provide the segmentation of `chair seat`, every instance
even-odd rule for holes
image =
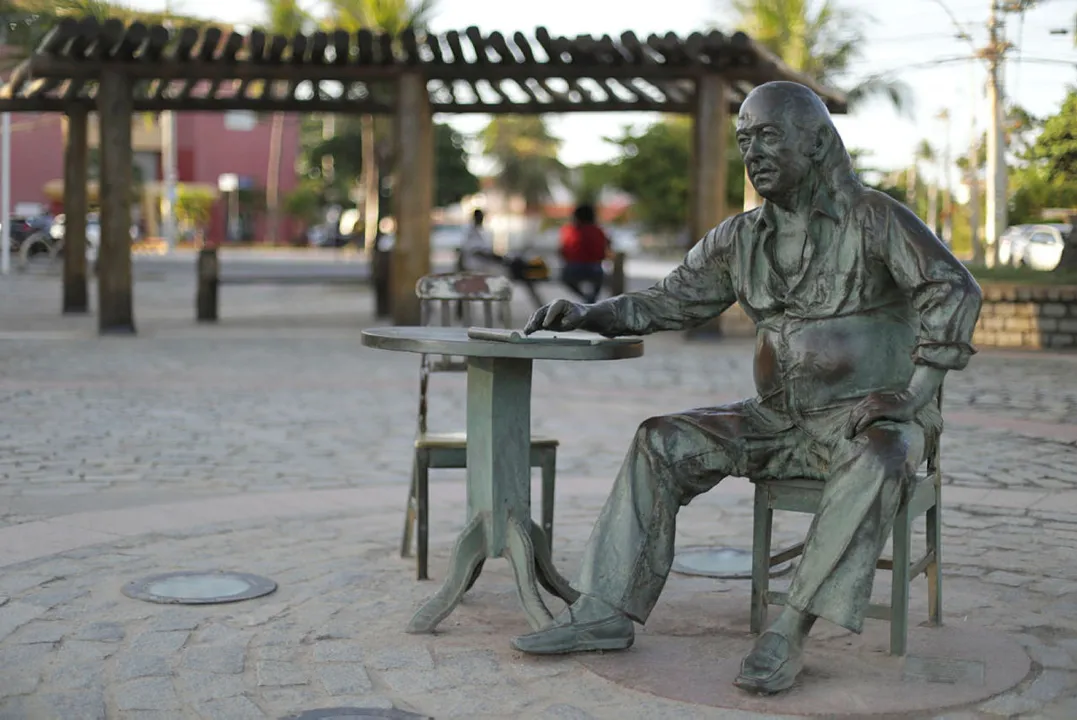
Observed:
[[[467,432],[448,432],[446,433],[427,433],[419,435],[415,441],[415,447],[430,448],[467,448]],[[531,447],[556,447],[560,444],[557,439],[540,436],[531,436]]]

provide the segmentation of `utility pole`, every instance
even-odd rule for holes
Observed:
[[[987,85],[988,109],[986,193],[985,241],[992,247],[987,264],[993,267],[998,261],[998,238],[1007,226],[1007,171],[1005,155],[1003,90],[1001,82],[1003,54],[1007,48],[1002,36],[1002,19],[998,0],[991,0],[991,12],[988,27],[990,40],[988,46],[981,51],[981,56],[988,61],[988,80]]]

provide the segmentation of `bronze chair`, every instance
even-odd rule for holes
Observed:
[[[429,526],[428,479],[430,469],[466,469],[467,443],[466,432],[434,433],[427,429],[429,376],[439,372],[467,372],[467,361],[460,357],[424,355],[421,358],[418,418],[418,430],[414,445],[415,451],[401,550],[401,557],[410,556],[413,533],[418,524],[416,543],[417,579],[428,580],[428,530]],[[421,303],[421,324],[425,326],[454,326],[511,327],[512,282],[505,277],[459,272],[425,276],[418,282],[416,291]],[[547,541],[552,549],[557,439],[532,436],[530,466],[540,468],[542,481],[541,522]]]
[[[941,549],[941,493],[940,438],[928,449],[926,472],[918,472],[908,498],[899,511],[893,527],[893,559],[880,558],[876,567],[893,572],[890,604],[870,604],[867,617],[890,621],[890,655],[905,655],[907,642],[909,584],[922,573],[926,575],[928,584],[929,619],[933,625],[941,625],[942,602]],[[751,631],[757,634],[765,630],[768,605],[784,605],[788,594],[769,590],[770,569],[802,555],[804,548],[802,541],[771,556],[773,513],[777,510],[815,514],[822,497],[824,482],[799,479],[789,481],[755,482],[753,556],[751,607]],[[915,562],[910,562],[912,522],[921,515],[926,515],[926,554]],[[941,409],[942,395],[941,389],[937,398]]]

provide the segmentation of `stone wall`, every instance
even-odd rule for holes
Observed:
[[[982,284],[984,303],[974,337],[974,344],[979,347],[1036,348],[1077,348],[1077,286],[1030,286],[992,283]]]
[[[996,347],[1037,349],[1046,348],[1054,349],[1077,348],[1077,286],[1036,286],[990,283],[982,284],[984,303],[973,341],[980,348]],[[755,327],[739,305],[734,305],[722,315],[718,322],[709,323],[688,334],[697,337],[716,337],[718,326],[722,337],[753,337]]]

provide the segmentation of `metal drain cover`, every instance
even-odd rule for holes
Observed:
[[[223,571],[187,571],[161,574],[129,582],[121,589],[124,594],[132,598],[156,603],[198,605],[237,602],[267,595],[277,590],[277,583],[266,578],[246,573]]]
[[[289,716],[282,720],[419,720],[434,720],[428,716],[421,715],[397,709],[342,707],[307,711],[297,715]]]
[[[706,548],[688,548],[676,554],[671,569],[676,573],[722,579],[750,579],[752,574],[752,553],[746,550],[722,547]],[[776,577],[788,572],[792,567],[792,561],[788,561],[771,568],[770,577]]]

